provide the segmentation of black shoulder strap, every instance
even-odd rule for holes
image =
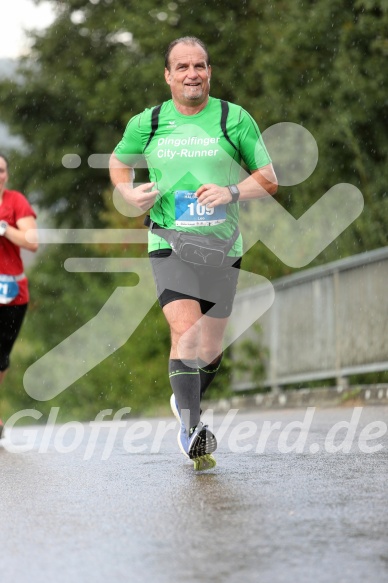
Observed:
[[[229,103],[221,99],[221,128],[224,136],[231,145],[237,152],[237,148],[231,140],[227,132],[226,124],[229,111]],[[151,132],[145,147],[143,151],[147,148],[155,134],[157,130],[159,122],[159,116],[161,109],[161,104],[153,108],[151,120]]]
[[[144,152],[146,148],[147,148],[155,134],[157,130],[159,122],[159,116],[161,108],[161,105],[159,105],[154,107],[152,111],[151,124],[151,132],[145,147],[144,146],[143,152]]]
[[[221,128],[224,135],[224,136],[231,145],[237,152],[237,148],[231,140],[227,132],[226,124],[229,111],[229,103],[223,100],[219,100],[221,101]]]

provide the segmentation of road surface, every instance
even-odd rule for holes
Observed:
[[[388,407],[370,407],[230,412],[225,415],[206,414],[218,436],[217,468],[207,473],[194,473],[191,462],[184,459],[176,443],[177,424],[173,417],[156,419],[121,419],[122,411],[91,423],[49,424],[22,426],[20,421],[7,430],[0,452],[1,476],[1,547],[0,570],[2,583],[86,582],[183,583],[277,583],[293,581],[300,583],[359,583],[388,581],[388,452],[387,433]]]

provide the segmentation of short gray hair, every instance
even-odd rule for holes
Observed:
[[[210,63],[210,59],[208,50],[204,42],[196,37],[192,36],[186,36],[177,39],[171,42],[168,47],[165,54],[165,68],[170,69],[170,65],[169,60],[171,51],[176,45],[181,43],[186,44],[190,44],[192,45],[197,44],[203,49],[206,54],[206,62],[208,66]]]

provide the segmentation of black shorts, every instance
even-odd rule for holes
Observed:
[[[224,318],[231,314],[241,265],[241,258],[231,258],[231,265],[223,267],[216,267],[197,265],[183,261],[169,249],[163,249],[149,253],[159,303],[162,308],[170,302],[182,299],[193,299],[199,302],[202,314],[208,313],[209,317]]]
[[[27,308],[28,304],[21,304],[23,305],[7,306],[0,306],[0,372],[5,371],[10,366],[10,354],[21,327]]]

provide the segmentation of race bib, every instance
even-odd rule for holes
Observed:
[[[207,208],[206,206],[199,203],[194,191],[188,190],[175,191],[175,222],[176,226],[210,226],[222,223],[226,220],[226,205],[220,205],[213,208]]]
[[[0,304],[7,304],[16,298],[19,292],[19,286],[14,276],[4,275],[0,275]]]

